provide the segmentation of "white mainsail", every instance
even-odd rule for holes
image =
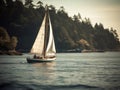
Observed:
[[[56,53],[56,49],[55,49],[54,37],[53,37],[53,31],[52,30],[51,20],[50,20],[50,17],[49,17],[49,26],[50,26],[50,29],[49,30],[51,30],[49,31],[49,40],[48,41],[47,49],[46,49],[46,56],[55,56],[55,53]],[[49,15],[48,15],[49,16]]]
[[[42,24],[40,28],[37,36],[35,41],[31,50],[31,53],[34,53],[42,55],[42,54],[44,50],[43,51],[44,47],[44,43],[45,33],[45,26],[46,18],[46,14],[45,14]]]

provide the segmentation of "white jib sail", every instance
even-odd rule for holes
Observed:
[[[46,14],[45,14],[42,24],[40,28],[37,36],[35,41],[31,50],[31,53],[41,54],[39,55],[43,54],[44,45],[45,31],[45,26],[46,18]]]
[[[50,25],[49,38],[48,43],[46,51],[46,56],[55,56],[56,51],[55,46],[55,44],[53,34],[51,22],[50,17],[49,18],[49,27]]]

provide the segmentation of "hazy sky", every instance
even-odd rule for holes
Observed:
[[[35,4],[39,1],[42,1],[45,6],[45,4],[52,5],[53,5],[57,8],[55,9],[59,9],[61,5],[62,6],[64,7],[66,12],[67,12],[69,16],[73,16],[74,14],[78,15],[76,14],[80,13],[82,18],[86,18],[84,17],[90,18],[91,22],[94,25],[97,21],[97,23],[101,23],[103,24],[105,28],[110,28],[112,27],[117,30],[117,31],[119,35],[120,38],[120,0],[33,0]]]

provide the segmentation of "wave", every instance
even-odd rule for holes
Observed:
[[[29,64],[26,62],[0,62],[0,64]]]
[[[43,85],[35,84],[27,83],[23,84],[14,82],[7,82],[5,83],[1,83],[0,86],[0,90],[119,90],[116,88],[120,88],[120,87],[116,87],[109,89],[111,88],[107,89],[106,89],[98,87],[85,85],[80,85],[82,84],[76,85]]]

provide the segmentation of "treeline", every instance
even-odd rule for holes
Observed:
[[[93,27],[89,18],[84,18],[83,20],[78,12],[78,15],[74,15],[73,17],[68,16],[63,6],[61,6],[57,11],[56,9],[53,5],[49,5],[49,10],[51,18],[55,40],[56,48],[58,52],[62,51],[71,50],[81,50],[85,49],[90,50],[116,50],[120,48],[120,44],[116,30],[112,29],[114,28],[109,29],[105,29],[104,26],[100,23],[101,24],[96,23]],[[45,13],[45,9],[43,4],[40,0],[35,6],[32,2],[34,1],[32,0],[25,0],[25,4],[24,4],[19,0],[0,0],[0,26],[5,28],[10,35],[11,36],[15,35],[18,39],[17,50],[24,51],[28,52],[31,48],[36,36],[41,24]],[[0,37],[1,39],[1,35]]]

